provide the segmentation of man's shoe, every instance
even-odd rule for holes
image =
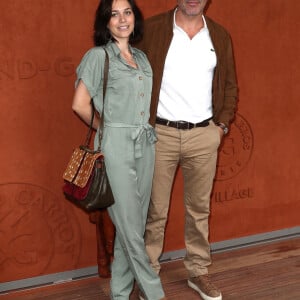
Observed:
[[[204,300],[222,300],[222,296],[220,291],[211,283],[208,275],[201,275],[197,277],[192,277],[188,279],[188,286],[197,291]]]

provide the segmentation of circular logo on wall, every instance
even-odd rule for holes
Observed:
[[[239,173],[245,168],[249,161],[251,157],[253,150],[253,146],[254,142],[253,135],[251,128],[248,122],[241,115],[237,113],[234,121],[231,125],[230,131],[228,135],[224,139],[222,145],[221,143],[219,154],[215,179],[220,181],[229,179],[235,176]]]
[[[80,255],[81,247],[81,233],[77,218],[70,207],[66,207],[63,201],[50,191],[41,187],[32,184],[20,183],[0,184],[0,242],[1,246],[0,251],[0,267],[1,281],[9,281],[62,271],[76,267]]]

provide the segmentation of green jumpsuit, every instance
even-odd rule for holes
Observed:
[[[136,69],[130,66],[122,59],[119,49],[115,43],[110,42],[105,46],[109,56],[109,71],[107,87],[104,105],[104,126],[102,143],[101,147],[105,157],[107,172],[115,200],[115,204],[108,208],[110,216],[116,228],[116,234],[114,250],[114,260],[112,264],[111,299],[128,300],[133,287],[134,279],[145,296],[148,300],[157,300],[162,298],[164,294],[159,277],[150,266],[143,239],[151,189],[154,165],[154,146],[156,139],[153,127],[148,123],[152,84],[152,70],[144,53],[137,49],[129,47],[139,68]],[[96,47],[91,49],[86,53],[77,69],[77,84],[79,80],[83,81],[94,101],[97,110],[101,112],[103,107],[102,90],[105,53],[102,47]],[[98,147],[96,134],[95,147]]]

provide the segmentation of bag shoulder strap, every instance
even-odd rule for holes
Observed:
[[[108,79],[109,61],[109,57],[107,52],[105,48],[103,47],[105,54],[104,74],[103,75],[103,106],[100,118],[99,143],[98,149],[99,148],[100,148],[102,138],[102,134],[104,123],[104,104],[106,92],[107,83]],[[91,99],[91,103],[92,113],[88,131],[84,145],[85,145],[87,148],[90,143],[93,128],[93,124],[95,113],[95,108],[93,99]]]

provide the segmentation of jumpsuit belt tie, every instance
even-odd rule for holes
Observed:
[[[153,127],[149,124],[143,124],[145,125],[138,126],[135,131],[133,131],[131,136],[133,141],[135,142],[135,158],[141,158],[142,156],[142,141],[141,139],[144,133],[146,134],[147,140],[148,140],[150,144],[154,144],[157,140],[157,138]]]
[[[134,148],[135,158],[141,158],[142,156],[142,137],[145,133],[147,139],[150,144],[154,144],[157,140],[156,134],[154,129],[149,123],[145,124],[138,125],[134,125],[119,123],[105,123],[105,126],[112,127],[118,127],[133,128],[134,129],[131,135],[131,138],[134,142]]]

